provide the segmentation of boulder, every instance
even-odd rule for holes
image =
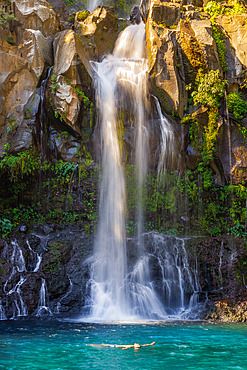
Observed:
[[[132,7],[130,13],[130,22],[133,24],[139,24],[142,20],[140,12],[139,6],[136,5]]]
[[[57,35],[53,43],[54,51],[54,66],[52,73],[56,79],[56,88],[52,95],[53,109],[57,111],[66,123],[71,127],[79,134],[81,134],[81,128],[78,122],[79,114],[83,108],[82,115],[83,118],[84,105],[83,100],[84,99],[79,96],[80,92],[88,94],[89,88],[91,84],[91,79],[85,67],[82,63],[78,55],[75,42],[75,33],[71,30],[65,30]]]
[[[195,78],[199,68],[206,69],[206,65],[204,57],[202,51],[196,38],[195,33],[192,28],[189,20],[187,19],[185,20],[183,19],[180,21],[178,39],[179,45],[181,49],[182,61],[184,68],[185,80],[186,84],[194,84]]]
[[[166,113],[171,114],[176,111],[182,118],[187,95],[185,88],[183,66],[181,62],[181,54],[178,47],[177,36],[177,32],[164,27],[156,27],[153,20],[149,19],[147,23],[147,43],[149,63],[149,69],[150,73],[153,78],[155,95],[158,96],[161,104]]]
[[[44,71],[45,66],[51,66],[53,62],[52,51],[52,42],[51,38],[44,37],[42,33],[38,30],[28,29],[23,32],[23,41],[18,47],[17,53],[23,58],[28,61],[31,68],[39,79]]]
[[[19,0],[17,1],[13,1],[15,11],[15,15],[18,19],[22,30],[29,29],[35,30],[39,30],[45,36],[49,36],[53,35],[60,30],[60,23],[58,17],[53,9],[46,0]]]
[[[212,30],[211,21],[206,19],[207,20],[192,20],[190,21],[191,27],[194,33],[195,37],[197,41],[206,65],[207,69],[210,70],[212,69],[215,70],[220,68],[220,64],[217,49],[216,43],[212,35]]]
[[[65,4],[64,0],[47,0],[48,2],[53,8],[57,15],[58,15],[61,22],[62,23],[64,23],[64,25],[67,25],[68,20],[69,16],[69,12]]]
[[[178,2],[165,2],[158,0],[152,0],[150,6],[149,16],[155,23],[159,25],[163,25],[169,27],[174,26],[178,24],[180,19],[180,3]]]
[[[236,56],[246,69],[247,63],[247,30],[246,26],[247,18],[247,14],[238,14],[236,15],[224,15],[217,17],[217,21],[223,29],[236,53]]]
[[[45,72],[47,67],[53,64],[52,47],[52,36],[60,30],[59,19],[50,5],[44,0],[39,1],[35,0],[20,0],[11,2],[11,9],[18,20],[11,23],[8,31],[5,27],[1,32],[0,45],[1,48],[0,53],[0,80],[1,84],[0,91],[0,99],[1,103],[0,112],[0,156],[4,151],[4,145],[8,143],[10,152],[17,152],[29,148],[32,143],[32,129],[31,124],[34,124],[35,118],[31,121],[25,118],[26,107],[31,100],[35,100],[35,95],[36,87],[41,77]],[[9,36],[9,31],[13,40],[13,45],[8,44],[3,38]]]
[[[58,89],[57,87],[56,93],[54,97],[54,107],[60,115],[64,121],[72,127],[76,131],[80,134],[80,129],[76,124],[80,110],[80,101],[77,93],[73,87],[68,83],[61,74],[57,79]]]
[[[107,54],[112,52],[117,38],[118,26],[118,20],[114,13],[113,8],[107,8],[99,6],[83,21],[76,21],[75,28],[76,32],[75,36],[76,46],[77,51],[89,74],[92,76],[93,73],[92,68],[90,61],[94,61],[98,62]]]
[[[227,66],[227,78],[229,83],[228,88],[230,89],[232,84],[239,82],[238,79],[247,66],[247,31],[246,26],[247,18],[247,14],[240,14],[238,15],[224,15],[217,17],[217,21],[221,27],[223,32],[227,36],[225,40],[226,51],[225,55]]]
[[[24,119],[24,107],[35,90],[37,81],[36,75],[28,67],[28,62],[24,59],[12,54],[6,53],[0,51],[0,70],[5,72],[0,75],[1,86],[0,90],[1,102],[2,102],[0,110],[0,133],[1,137],[0,142],[0,154],[3,153],[5,144],[10,143],[10,151],[18,151],[29,147],[32,140],[31,135],[31,131]]]

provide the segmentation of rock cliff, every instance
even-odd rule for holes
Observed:
[[[45,164],[42,168],[40,163],[34,168],[40,172],[34,181],[39,188],[39,200],[35,199],[37,186],[30,189],[32,201],[24,197],[22,189],[16,185],[17,167],[9,175],[11,186],[7,189],[11,207],[21,204],[23,198],[29,205],[35,200],[44,213],[55,204],[60,213],[71,208],[82,213],[80,220],[85,221],[84,229],[79,227],[70,232],[61,230],[61,234],[43,231],[26,236],[18,233],[10,241],[2,240],[0,246],[0,312],[9,318],[28,314],[39,315],[41,292],[46,303],[44,310],[47,315],[58,313],[80,313],[87,297],[87,280],[89,276],[87,261],[92,249],[92,236],[84,237],[94,228],[95,216],[92,211],[97,201],[92,178],[89,185],[85,167],[79,170],[78,163],[95,162],[99,145],[94,90],[94,62],[100,62],[106,54],[112,53],[116,39],[121,31],[130,21],[117,18],[114,8],[99,6],[91,13],[83,9],[71,12],[62,0],[1,0],[0,5],[0,155],[3,170],[5,158],[34,151]],[[157,113],[154,108],[153,97],[158,97],[164,114],[173,127],[183,164],[179,168],[185,180],[177,183],[171,175],[160,194],[155,184],[146,198],[150,213],[149,225],[162,228],[160,218],[176,223],[183,231],[192,230],[193,217],[197,215],[194,230],[205,230],[205,219],[210,219],[210,238],[198,243],[190,258],[197,255],[202,298],[208,297],[215,306],[207,318],[222,319],[222,314],[235,321],[230,307],[238,304],[236,320],[246,320],[245,310],[246,290],[245,276],[246,254],[242,236],[246,238],[247,124],[247,12],[245,2],[219,3],[221,8],[213,8],[212,2],[143,0],[140,7],[146,30],[146,54],[148,61],[148,76],[150,105],[153,116],[151,129],[152,153],[151,163],[152,171],[157,168],[157,155],[160,131],[156,127]],[[126,119],[121,138],[130,152],[132,147],[132,132]],[[54,169],[57,179],[52,178],[51,167],[47,171],[45,159],[62,165]],[[214,237],[222,228],[237,237],[234,241],[222,236]],[[8,230],[8,220],[4,216],[1,230]],[[134,9],[131,20],[136,24],[140,20]],[[230,216],[225,218],[223,202],[227,203]],[[160,204],[159,212],[152,202],[153,196]],[[48,190],[42,200],[41,186]],[[33,168],[28,168],[24,175],[33,174]],[[18,168],[23,170],[26,162],[20,162]],[[236,184],[237,202],[232,194]],[[178,189],[184,197],[182,201],[177,195]],[[7,170],[1,177],[5,183]],[[6,201],[0,208],[4,214]],[[227,228],[230,217],[233,224]]]

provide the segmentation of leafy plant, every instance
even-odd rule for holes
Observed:
[[[9,35],[6,37],[6,41],[11,45],[15,45],[15,42],[13,36]]]
[[[233,0],[226,3],[225,3],[214,1],[209,1],[205,7],[204,8],[205,11],[209,13],[212,19],[214,20],[217,16],[225,14],[225,15],[236,14],[242,14],[246,12],[246,11],[243,5],[237,0]]]
[[[9,26],[9,21],[14,20],[18,21],[18,18],[15,17],[12,11],[8,12],[7,13],[3,7],[1,10],[0,8],[0,25],[4,26],[8,28]]]
[[[0,220],[0,232],[2,235],[4,237],[10,233],[12,231],[13,225],[9,219],[5,218],[1,219]]]
[[[6,154],[0,162],[0,169],[7,171],[10,175],[11,181],[18,181],[16,180],[21,179],[26,175],[30,175],[37,171],[39,167],[40,163],[40,158],[33,148],[30,148],[29,150],[19,153],[15,155],[9,154],[7,152],[3,153]]]
[[[51,80],[51,84],[52,94],[56,94],[56,92],[59,86],[57,79],[57,76],[54,74],[52,74],[51,77],[50,82]]]
[[[242,99],[241,94],[235,91],[233,91],[227,95],[227,104],[229,111],[229,112],[233,113],[234,117],[239,120],[242,120],[243,118],[247,113],[247,102]]]
[[[194,105],[199,103],[204,106],[212,108],[216,107],[219,108],[220,104],[220,100],[224,95],[225,88],[228,83],[222,79],[219,70],[211,70],[207,73],[204,73],[202,69],[199,69],[198,73],[196,77],[196,84],[197,88],[192,94]]]
[[[82,21],[83,21],[87,18],[90,13],[86,10],[78,12],[77,17],[77,21],[81,22]]]
[[[223,72],[226,72],[227,70],[226,58],[225,57],[226,49],[224,41],[224,37],[221,30],[219,26],[216,22],[212,21],[212,23],[213,37],[216,43],[219,57],[221,67],[222,67]]]

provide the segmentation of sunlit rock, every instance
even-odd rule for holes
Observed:
[[[80,104],[77,92],[75,90],[64,78],[61,74],[57,79],[58,87],[56,93],[54,97],[54,106],[57,110],[61,117],[70,125],[79,133],[79,129],[74,124],[77,120],[80,109]]]
[[[79,58],[76,47],[74,33],[72,30],[65,30],[57,35],[54,41],[54,67],[51,74],[55,75],[57,87],[52,95],[54,110],[57,110],[60,115],[67,124],[71,126],[74,130],[80,133],[80,128],[76,125],[81,106],[81,100],[79,94],[87,90],[91,83],[91,79],[86,69]]]
[[[107,54],[112,52],[117,38],[118,24],[118,20],[114,13],[113,8],[107,8],[99,6],[83,21],[78,21],[75,26],[76,32],[75,38],[77,51],[83,63],[87,69],[90,75],[92,75],[92,67],[89,61],[99,61]]]
[[[154,83],[155,93],[159,98],[163,109],[168,113],[176,112],[182,118],[184,107],[186,104],[186,93],[184,79],[184,73],[178,41],[177,42],[178,35],[177,28],[180,18],[180,3],[162,3],[158,1],[151,1],[147,19],[146,28],[147,50],[149,65],[149,70],[153,78]]]
[[[212,30],[211,21],[209,20],[192,20],[190,21],[191,27],[194,32],[195,37],[202,52],[203,57],[206,65],[208,69],[209,70],[213,69],[214,70],[219,69],[220,67],[219,59],[217,50],[216,43],[212,35]]]
[[[25,29],[40,30],[44,36],[49,36],[54,34],[60,30],[60,25],[59,20],[55,12],[48,2],[44,0],[20,0],[14,1],[15,9],[15,16],[19,19],[20,24],[24,25]]]
[[[18,54],[21,55],[24,59],[29,61],[31,67],[39,79],[43,72],[46,65],[52,65],[52,40],[43,36],[41,32],[42,31],[30,29],[26,29],[23,34],[23,43],[18,46]]]
[[[247,67],[247,30],[246,26],[247,18],[247,14],[241,14],[237,15],[225,15],[217,17],[217,21],[222,28],[227,37],[225,41],[226,51],[225,55],[226,59],[227,67],[227,77],[230,83],[237,82],[236,78],[238,78],[241,74]]]
[[[12,150],[18,151],[29,146],[31,143],[31,131],[28,127],[24,119],[24,107],[33,93],[36,87],[37,79],[34,73],[29,70],[27,61],[15,55],[0,52],[0,70],[5,71],[0,76],[1,85],[0,92],[2,103],[0,111],[0,134],[2,134],[0,142],[0,153],[4,152],[4,145],[8,143],[10,144]]]

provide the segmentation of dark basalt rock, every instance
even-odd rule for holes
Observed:
[[[130,13],[130,22],[133,24],[139,24],[142,20],[140,11],[139,6],[136,5],[132,7]]]

